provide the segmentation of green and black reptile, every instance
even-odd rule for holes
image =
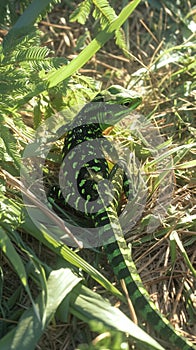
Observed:
[[[126,116],[141,103],[141,99],[137,97],[133,97],[130,92],[119,86],[112,86],[97,96],[92,103],[87,104],[76,116],[70,126],[65,138],[63,153],[64,166],[62,166],[60,180],[60,187],[56,186],[51,190],[49,196],[53,198],[61,207],[68,204],[76,210],[88,217],[94,222],[94,226],[99,229],[100,244],[103,245],[115,274],[119,280],[124,279],[130,298],[136,310],[136,314],[150,324],[155,332],[171,346],[171,349],[188,350],[195,349],[194,345],[177,333],[170,324],[168,320],[156,309],[141,281],[135,266],[131,258],[129,249],[126,244],[118,217],[117,211],[119,202],[122,192],[128,195],[128,180],[122,169],[117,163],[110,172],[105,153],[112,157],[114,156],[115,150],[111,143],[103,138],[103,132],[107,127],[112,126]]]

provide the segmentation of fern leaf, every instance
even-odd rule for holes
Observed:
[[[8,56],[9,54],[13,55],[13,51],[17,49],[20,45],[20,49],[23,48],[21,47],[26,48],[30,46],[30,43],[32,47],[38,45],[38,39],[40,43],[40,39],[39,32],[35,26],[29,25],[22,29],[17,31],[16,33],[11,29],[7,35],[5,37],[3,41],[3,52],[5,56]]]
[[[93,17],[100,20],[100,23],[102,28],[109,24],[114,20],[115,20],[117,16],[114,10],[110,5],[107,0],[103,0],[99,1],[97,0],[93,0],[93,4],[95,5],[95,8],[93,12]]]
[[[21,50],[17,53],[15,57],[15,61],[19,62],[22,61],[30,61],[41,60],[45,58],[48,55],[50,51],[48,48],[44,47],[33,47],[25,50]]]
[[[73,12],[70,17],[70,21],[73,22],[77,21],[78,22],[84,25],[86,22],[90,13],[92,4],[92,0],[86,0],[79,4],[78,7]]]

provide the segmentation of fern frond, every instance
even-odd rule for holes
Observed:
[[[18,51],[18,52],[15,57],[15,61],[18,62],[27,61],[31,61],[42,60],[49,54],[50,50],[46,47],[32,47],[27,49],[26,49]]]
[[[50,57],[46,58],[34,60],[30,63],[32,63],[32,67],[38,71],[39,71],[39,74],[40,78],[45,77],[45,73],[50,71],[55,70],[62,66],[62,65],[66,65],[68,62],[68,60],[63,57],[55,57],[53,58]]]
[[[117,17],[117,16],[114,10],[110,5],[108,1],[109,0],[83,0],[78,6],[75,11],[71,14],[70,19],[70,21],[77,21],[82,24],[85,24],[88,17],[91,11],[92,6],[94,6],[93,10],[92,15],[94,19],[99,21],[101,29],[103,29],[107,26],[111,24]],[[117,46],[123,50],[125,54],[127,53],[127,49],[126,42],[122,28],[121,30],[116,30],[115,32],[116,42]]]
[[[92,0],[85,0],[83,1],[82,1],[72,13],[70,17],[70,21],[73,22],[78,21],[76,22],[80,22],[79,23],[84,25],[86,22],[91,11],[92,4]]]
[[[14,31],[10,30],[8,34],[5,37],[3,41],[3,52],[5,56],[9,56],[9,52],[12,56],[13,51],[18,49],[17,48],[17,47],[24,48],[36,46],[40,44],[40,33],[38,29],[34,26],[28,26],[19,31],[18,29],[17,34]]]
[[[114,10],[110,5],[107,0],[103,0],[99,1],[97,0],[93,0],[93,5],[94,3],[95,8],[93,12],[93,17],[100,20],[100,24],[103,29],[106,25],[109,25],[112,21],[116,19],[117,16]]]
[[[91,11],[92,7],[92,5],[94,5],[94,9],[92,14],[95,19],[100,21],[101,28],[103,28],[107,25],[109,24],[117,17],[115,12],[113,8],[112,8],[107,0],[100,0],[102,1],[94,0],[83,0],[78,6],[72,14],[71,13],[70,20],[72,22],[77,21],[82,24],[85,24]]]
[[[18,40],[13,38],[13,45],[10,46],[10,39],[6,44],[3,49],[0,47],[0,104],[1,102],[3,112],[8,112],[20,106],[24,103],[28,102],[29,99],[24,99],[24,96],[31,94],[31,92],[39,88],[40,84],[45,85],[44,80],[46,73],[57,69],[61,66],[67,64],[67,60],[62,57],[46,57],[50,51],[48,48],[40,46],[40,33],[35,27],[30,31],[29,27],[27,36],[21,35]]]

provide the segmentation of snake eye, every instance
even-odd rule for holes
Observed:
[[[121,104],[126,107],[130,107],[131,106],[131,102],[127,101]]]
[[[122,101],[120,101],[121,106],[128,107],[128,108],[131,107],[132,103],[133,105],[133,101],[129,98],[126,98],[122,99]]]

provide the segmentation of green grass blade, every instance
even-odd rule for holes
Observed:
[[[196,145],[196,143],[192,143],[190,144],[186,144],[175,147],[169,150],[162,154],[158,157],[157,157],[153,160],[148,163],[149,166],[151,166],[155,165],[168,157],[174,154],[175,153],[177,153],[176,159],[174,160],[174,164],[182,158],[190,149],[195,147]],[[182,155],[181,153],[182,151]]]
[[[196,160],[191,160],[193,161],[182,162],[184,163],[175,166],[176,169],[187,169],[191,168],[196,167]]]
[[[174,251],[174,247],[173,246],[175,241],[175,245],[176,243],[178,247],[188,267],[192,273],[195,279],[196,277],[196,271],[193,266],[187,254],[181,241],[177,232],[175,231],[173,231],[170,236],[170,245],[172,253]]]

